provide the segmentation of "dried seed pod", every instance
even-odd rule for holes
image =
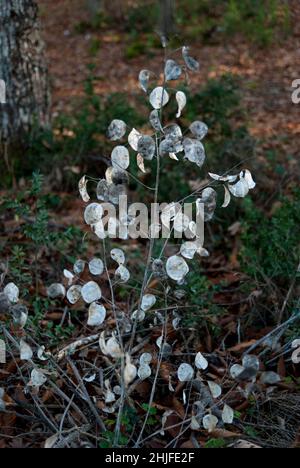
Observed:
[[[59,283],[54,283],[56,284],[53,284],[47,288],[47,294],[50,299],[56,299],[60,297],[64,298],[66,294],[66,290],[64,286],[63,285]]]
[[[146,160],[147,160],[151,161],[155,155],[156,150],[156,146],[155,142],[153,138],[149,136],[143,136],[139,139],[137,148],[140,155]]]
[[[97,203],[91,203],[93,204],[88,205],[86,209],[85,210],[84,217],[86,224],[91,225],[95,224],[98,222],[102,220],[103,212],[103,206]]]
[[[222,414],[222,419],[225,425],[226,424],[232,424],[234,420],[234,410],[226,404],[225,403]]]
[[[89,311],[88,326],[100,326],[104,321],[106,317],[106,310],[104,306],[100,305],[95,302],[94,302],[89,306]]]
[[[87,190],[87,181],[86,176],[83,176],[81,180],[79,182],[79,191],[83,201],[87,203],[88,202],[90,201],[90,197]]]
[[[180,77],[182,73],[182,69],[180,65],[175,61],[171,59],[169,60],[167,60],[165,67],[165,75],[166,81],[178,80]]]
[[[93,258],[89,263],[89,270],[92,275],[97,276],[102,275],[102,274],[104,271],[104,264],[102,260],[98,258]]]
[[[12,304],[17,303],[19,299],[19,289],[14,283],[10,283],[8,284],[7,284],[3,291],[4,293]]]
[[[85,267],[85,261],[80,259],[78,259],[75,263],[73,269],[73,270],[76,275],[80,275],[84,271]]]
[[[203,204],[204,206],[204,221],[207,222],[212,220],[217,206],[217,192],[213,189],[209,187],[204,190],[200,199],[197,200],[197,205],[199,204]]]
[[[126,261],[125,254],[123,250],[119,249],[113,249],[110,254],[111,254],[111,258],[117,263],[120,265],[124,265]]]
[[[126,123],[121,120],[117,119],[116,119],[114,120],[113,120],[108,128],[107,133],[108,138],[112,141],[116,141],[122,139],[126,133],[127,127]]]
[[[115,273],[115,277],[118,279],[123,283],[127,283],[130,279],[131,276],[129,270],[125,267],[122,265],[120,265],[118,269],[117,269]]]
[[[191,365],[187,364],[188,363],[185,363],[181,364],[178,370],[178,379],[182,382],[187,382],[192,380],[194,376],[194,370]]]
[[[111,177],[112,184],[117,185],[126,185],[128,182],[129,178],[127,172],[121,169],[112,168]]]
[[[176,115],[177,118],[180,118],[183,110],[185,107],[187,103],[187,98],[185,93],[181,91],[178,91],[176,94],[176,98],[178,105],[178,111]]]
[[[134,151],[138,151],[138,142],[139,140],[143,135],[134,128],[133,128],[128,137],[128,142],[131,147]]]
[[[185,260],[181,257],[177,256],[173,256],[168,259],[166,266],[166,270],[169,277],[175,281],[180,282],[182,281],[189,272],[189,268]]]
[[[194,71],[195,72],[199,71],[200,65],[198,61],[192,57],[190,56],[189,51],[190,53],[190,48],[185,46],[182,50],[182,54],[187,67],[190,71]]]
[[[214,398],[216,399],[220,397],[222,393],[222,389],[219,385],[214,382],[210,381],[208,381],[209,388],[213,397]]]
[[[20,359],[26,361],[27,361],[31,360],[33,356],[33,352],[31,346],[23,339],[21,339],[20,342]]]
[[[79,285],[72,285],[67,292],[67,298],[69,302],[73,305],[77,303],[80,299],[81,297],[81,293],[82,287]]]
[[[208,362],[204,356],[203,357],[202,353],[198,352],[195,359],[195,364],[198,369],[202,370],[206,370],[208,367]]]
[[[111,155],[111,159],[113,167],[117,169],[121,169],[125,170],[129,167],[130,163],[130,157],[128,149],[124,146],[116,146],[113,150]]]
[[[21,304],[17,304],[12,306],[11,311],[13,318],[14,324],[20,328],[24,328],[27,322],[28,316],[28,310],[26,306]]]
[[[150,95],[150,102],[153,108],[156,109],[160,109],[166,105],[169,101],[169,95],[167,91],[162,87],[158,87],[154,89]]]
[[[190,125],[190,129],[192,133],[197,139],[201,140],[207,135],[208,131],[208,126],[204,123],[200,121],[195,121]]]
[[[205,161],[206,156],[205,154],[205,150],[203,145],[200,141],[191,139],[189,138],[185,138],[183,142],[183,147],[185,152],[185,156],[189,161],[194,163],[201,168],[203,165]]]
[[[32,387],[39,388],[47,382],[47,378],[43,371],[38,369],[33,369],[31,373],[31,379],[28,385]]]
[[[151,72],[148,70],[142,70],[139,75],[139,81],[141,89],[146,93],[147,93],[148,89]]]
[[[151,294],[147,294],[143,296],[141,305],[141,309],[145,312],[149,311],[156,303],[157,300],[155,296]]]
[[[154,109],[151,113],[149,119],[151,126],[158,132],[164,132],[160,119],[159,112],[157,109]]]
[[[104,179],[103,179],[98,182],[96,194],[99,201],[108,202],[109,200],[109,186],[108,182]]]
[[[203,426],[209,433],[213,432],[216,428],[219,422],[218,418],[216,416],[212,415],[208,415],[203,418]]]
[[[0,314],[4,314],[9,313],[11,307],[11,303],[8,298],[6,294],[2,293],[0,295]]]
[[[84,301],[88,304],[90,304],[97,301],[102,298],[102,293],[100,288],[98,284],[96,282],[92,281],[90,282],[89,282],[83,286],[81,291],[81,295]]]
[[[140,366],[138,370],[138,377],[143,381],[151,377],[152,371],[150,366],[146,364],[144,364]]]

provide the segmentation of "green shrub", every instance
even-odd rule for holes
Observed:
[[[278,0],[243,0],[242,2],[238,0],[230,0],[223,19],[223,26],[226,32],[231,35],[237,33],[242,33],[250,40],[262,46],[267,46],[274,41],[276,32],[280,29],[285,34],[288,32],[290,15],[288,5]]]
[[[295,275],[296,269],[299,263],[300,255],[299,233],[300,217],[300,189],[295,189],[290,197],[283,197],[280,201],[278,208],[268,217],[262,210],[258,209],[250,199],[244,200],[245,217],[243,221],[243,233],[242,238],[243,244],[243,248],[241,252],[241,260],[244,271],[259,282],[264,281],[266,277],[278,284],[282,283],[288,286],[288,280]]]
[[[110,122],[118,115],[130,125],[141,125],[145,124],[145,118],[129,104],[127,96],[121,93],[113,93],[103,97],[96,94],[95,85],[97,78],[94,74],[94,67],[90,65],[90,75],[84,84],[85,94],[84,98],[72,104],[72,112],[59,115],[53,123],[53,130],[43,131],[44,132],[35,131],[29,136],[28,147],[25,153],[12,155],[11,159],[13,163],[15,177],[30,177],[33,171],[39,170],[43,173],[48,174],[54,170],[59,170],[63,178],[64,189],[74,188],[78,181],[77,173],[65,169],[83,165],[88,169],[99,166],[99,155],[105,155],[107,148],[107,143],[103,137]]]
[[[133,31],[137,31],[141,33],[153,33],[159,17],[159,9],[158,2],[154,1],[146,1],[135,4],[137,5],[130,5],[127,11],[124,24],[126,30],[130,33]]]
[[[193,120],[200,115],[203,121],[205,121],[211,130],[216,134],[220,133],[224,136],[228,136],[232,135],[232,126],[230,120],[240,108],[241,95],[239,89],[239,84],[236,78],[230,74],[226,74],[217,79],[210,79],[207,83],[200,91],[193,95],[191,102],[190,107],[186,112],[186,118]]]
[[[199,40],[214,42],[220,42],[226,40],[223,35],[232,36],[239,34],[244,35],[246,39],[260,46],[268,46],[279,37],[288,35],[290,31],[290,8],[287,2],[279,0],[189,0],[188,5],[186,0],[176,0],[176,14],[175,18],[178,31],[189,41]],[[118,28],[130,34],[132,40],[126,51],[126,58],[133,58],[148,50],[144,35],[154,35],[159,20],[159,2],[152,0],[125,3],[121,21],[119,16],[103,10],[95,15],[88,21],[82,21],[75,25],[75,32],[81,34],[111,28]]]
[[[221,308],[214,304],[214,295],[221,290],[222,285],[213,285],[207,277],[204,270],[201,270],[199,263],[198,265],[193,266],[191,273],[188,286],[185,288],[186,296],[186,304],[193,304],[195,307],[187,309],[184,314],[183,325],[188,328],[195,328],[202,332],[203,330],[203,323],[205,323],[211,334],[215,337],[220,332],[220,328],[217,324],[216,320],[220,315],[224,313],[224,309]]]
[[[30,289],[34,284],[37,293],[39,281],[45,274],[39,265],[41,253],[43,252],[43,257],[57,272],[65,261],[74,261],[74,256],[83,248],[81,242],[82,234],[79,229],[72,227],[57,230],[55,223],[53,224],[49,210],[59,208],[61,198],[43,193],[43,178],[38,172],[33,174],[29,189],[19,192],[14,197],[10,194],[2,200],[0,207],[0,215],[2,219],[15,218],[20,224],[20,231],[17,244],[14,239],[4,236],[0,244],[1,252],[9,254],[8,271],[8,278],[20,285],[23,297],[27,297]],[[57,264],[57,260],[53,257],[58,253],[60,254],[61,264]]]
[[[242,220],[243,224],[242,241],[243,245],[240,254],[241,269],[248,275],[249,279],[245,286],[248,292],[255,290],[261,292],[256,302],[256,308],[262,316],[267,312],[266,319],[267,323],[278,320],[278,315],[290,287],[297,273],[300,257],[299,231],[300,219],[300,190],[296,188],[289,197],[282,197],[277,207],[269,216],[263,211],[255,207],[251,200],[245,200],[243,205],[245,210]],[[296,311],[297,303],[293,300],[294,296],[292,294],[284,312],[289,316]],[[299,328],[294,332],[295,338],[299,335]],[[257,318],[254,313],[253,320]]]
[[[211,439],[205,444],[205,448],[208,449],[221,449],[226,447],[227,445],[225,440],[223,439]]]

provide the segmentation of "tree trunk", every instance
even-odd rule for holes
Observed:
[[[159,28],[163,43],[169,40],[172,35],[176,32],[175,17],[175,0],[159,0],[160,6],[160,11]]]
[[[40,28],[38,20],[38,8],[34,0],[0,0],[0,80],[5,83],[6,91],[6,104],[0,104],[0,143],[13,143],[20,142],[23,138],[34,126],[45,127],[49,124],[50,108],[50,100],[48,76],[44,53],[44,46],[40,34]]]

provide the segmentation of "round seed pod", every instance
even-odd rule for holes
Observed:
[[[2,293],[1,295],[0,293],[0,314],[4,314],[9,313],[9,312],[11,308],[11,304],[7,296],[6,295]]]

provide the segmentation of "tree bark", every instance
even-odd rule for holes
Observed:
[[[50,117],[50,99],[48,75],[44,53],[44,45],[40,33],[40,27],[38,19],[38,7],[34,0],[0,0],[0,80],[4,80],[6,87],[6,104],[0,104],[0,143],[19,143],[34,126],[45,127],[49,125]]]
[[[172,35],[176,32],[175,17],[175,0],[159,0],[160,6],[160,11],[159,28],[163,43],[169,40]]]

